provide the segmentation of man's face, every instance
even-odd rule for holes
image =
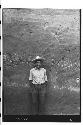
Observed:
[[[39,69],[41,68],[41,63],[42,62],[38,61],[36,63],[36,68]]]

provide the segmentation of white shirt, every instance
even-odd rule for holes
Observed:
[[[46,82],[44,81],[47,81],[46,69],[42,68],[39,69],[39,70],[35,68],[32,68],[30,71],[29,81],[30,80],[32,80],[32,83],[35,84],[41,84]]]

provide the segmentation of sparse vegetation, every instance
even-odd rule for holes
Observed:
[[[49,114],[57,114],[61,113],[65,114],[72,113],[72,114],[77,113],[79,114],[81,112],[77,109],[80,105],[80,47],[79,16],[79,12],[78,10],[70,12],[70,10],[68,11],[53,10],[53,15],[50,9],[45,10],[44,9],[45,13],[41,10],[22,10],[12,9],[14,10],[7,9],[3,9],[3,69],[4,69],[3,73],[4,95],[4,102],[5,100],[4,107],[4,114],[25,114],[30,113],[28,107],[26,112],[26,106],[25,104],[26,100],[23,99],[23,93],[25,93],[25,98],[31,99],[28,95],[30,91],[30,89],[28,81],[30,68],[33,66],[31,62],[32,59],[37,55],[43,56],[45,59],[44,67],[47,69],[48,79],[48,86],[46,104],[46,113]],[[17,100],[16,96],[17,96],[21,99],[19,99],[20,103],[17,104]],[[31,101],[26,104],[30,106]],[[50,97],[51,101],[49,103],[49,99]],[[24,104],[25,108],[24,110],[23,106]],[[23,104],[21,103],[22,101],[23,100]],[[26,92],[28,89],[28,93]],[[11,108],[13,109],[11,112]],[[44,13],[44,15],[41,14]]]

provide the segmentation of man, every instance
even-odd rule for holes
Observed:
[[[46,69],[42,68],[42,65],[41,64],[43,63],[43,59],[41,57],[37,56],[36,59],[33,60],[33,62],[35,65],[35,67],[30,70],[30,74],[29,79],[32,92],[32,100],[34,113],[41,114],[42,113],[44,109],[45,95],[46,91],[47,81]]]

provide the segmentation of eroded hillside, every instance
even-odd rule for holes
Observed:
[[[44,9],[3,9],[3,70],[4,68],[3,77],[3,82],[6,87],[13,87],[14,89],[18,88],[29,88],[29,84],[28,80],[29,76],[29,72],[32,66],[31,60],[37,56],[35,55],[39,55],[45,58],[44,66],[47,70],[48,80],[49,85],[48,89],[48,93],[52,94],[52,92],[56,92],[58,93],[59,92],[61,98],[64,99],[61,97],[67,93],[68,93],[71,98],[70,99],[70,103],[73,98],[74,97],[75,99],[75,95],[77,92],[76,99],[75,101],[79,107],[80,96],[79,98],[80,90],[80,14],[79,10],[66,10]],[[67,112],[65,108],[64,111],[60,110],[61,109],[56,109],[56,111],[53,109],[49,109],[48,105],[47,113],[51,110],[51,112],[58,112],[60,113],[61,111],[69,113],[70,111],[71,105],[68,112]],[[78,109],[76,110],[71,110],[72,113],[79,112]],[[55,105],[47,103],[49,105],[53,105],[51,108]],[[73,95],[72,97],[72,92],[74,92],[74,96]],[[4,114],[8,113],[6,110]],[[59,103],[58,101],[56,105]]]

